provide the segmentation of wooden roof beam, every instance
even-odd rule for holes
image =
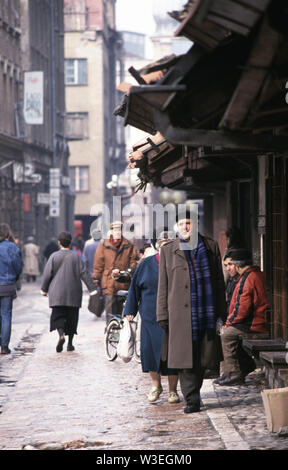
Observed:
[[[227,129],[234,130],[240,127],[241,124],[249,112],[251,106],[256,99],[259,92],[268,73],[275,55],[279,48],[281,35],[269,26],[267,18],[264,17],[259,33],[254,43],[244,71],[235,90],[228,106],[219,125],[220,129]]]
[[[274,151],[287,150],[288,146],[288,136],[274,136],[270,134],[256,135],[249,133],[244,133],[224,131],[219,130],[186,129],[175,127],[172,125],[168,115],[157,110],[154,110],[154,120],[155,126],[168,141],[176,145],[187,145],[193,147],[203,146],[208,147],[221,147],[224,149],[241,149],[265,151]]]

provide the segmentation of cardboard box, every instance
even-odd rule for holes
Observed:
[[[288,387],[283,388],[267,389],[262,391],[261,393],[267,421],[267,425],[270,432],[277,432],[283,427],[288,426]]]

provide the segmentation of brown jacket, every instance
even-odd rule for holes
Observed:
[[[118,290],[128,290],[129,286],[129,283],[120,283],[112,278],[112,269],[118,269],[121,271],[126,270],[133,267],[137,260],[137,250],[134,244],[126,239],[124,237],[118,249],[113,246],[108,239],[100,241],[95,254],[94,265],[93,278],[101,281],[102,290],[104,294],[116,294]]]
[[[193,367],[192,333],[191,305],[189,268],[184,251],[179,248],[179,239],[169,242],[161,248],[159,274],[157,306],[157,322],[168,322],[169,333],[168,344],[168,367],[171,368],[189,369]],[[225,289],[220,251],[217,243],[208,237],[202,237],[206,247],[211,273],[211,277],[216,317],[225,320],[226,312]],[[201,353],[201,361],[203,367],[213,368],[221,359],[221,345],[220,338],[216,333],[213,339],[209,339],[205,336],[202,342]]]

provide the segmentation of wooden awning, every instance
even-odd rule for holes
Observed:
[[[161,174],[163,170],[174,162],[178,160],[182,151],[182,147],[171,144],[159,133],[154,136],[147,136],[147,138],[140,142],[134,145],[132,151],[128,154],[127,159],[129,161],[128,168],[133,169],[138,168],[139,172],[138,176],[141,182],[138,189],[143,189],[148,182],[152,183],[156,186],[163,186],[161,182]]]
[[[233,33],[245,36],[249,34],[267,8],[270,0],[189,0],[181,11],[177,11],[169,12],[169,15],[181,23],[179,27],[175,32],[175,36],[184,36],[202,47],[206,50],[211,50],[218,46],[223,39]]]
[[[146,129],[152,129],[155,136],[160,134],[164,141],[158,145],[158,149],[146,147],[142,154],[140,169],[146,179],[159,186],[175,187],[197,185],[205,187],[233,179],[233,169],[240,175],[247,178],[258,154],[288,151],[288,113],[286,84],[288,75],[288,37],[285,31],[281,31],[281,17],[284,6],[272,1],[273,8],[267,8],[268,1],[232,0],[212,0],[188,2],[184,17],[178,19],[188,24],[188,17],[197,23],[205,37],[205,20],[222,27],[220,14],[212,20],[212,9],[222,5],[222,13],[226,15],[230,14],[230,24],[238,7],[248,10],[239,16],[238,26],[243,21],[246,25],[246,32],[233,29],[231,25],[218,43],[208,47],[195,45],[184,55],[174,59],[161,78],[149,84],[143,83],[129,88],[127,95],[126,120],[132,122],[139,110],[140,102],[143,106],[141,117]],[[199,148],[204,149],[205,160],[199,161],[197,168],[189,166],[194,152]],[[148,67],[144,73],[156,72]],[[149,109],[149,118],[145,113],[145,109]],[[182,156],[185,148],[186,157]],[[246,157],[250,163],[244,161]]]
[[[173,55],[151,64],[139,71],[132,67],[128,70],[138,82],[139,86],[132,85],[126,82],[122,82],[116,89],[125,93],[119,106],[115,109],[114,114],[124,118],[124,125],[131,125],[154,136],[157,132],[157,128],[155,127],[153,109],[166,109],[177,93],[185,92],[186,88],[181,82],[185,76],[202,55],[203,53],[199,48],[193,47],[187,54],[178,56]]]

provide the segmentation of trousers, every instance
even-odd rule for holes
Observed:
[[[200,351],[200,343],[193,343],[193,369],[179,369],[178,373],[180,386],[184,398],[188,405],[193,405],[200,406],[200,392],[203,382],[205,372],[205,368],[201,366]]]
[[[242,339],[246,338],[257,339],[258,336],[257,333],[247,333],[233,326],[229,326],[222,331],[221,338],[222,348],[224,359],[224,372],[231,373],[238,373],[245,372],[245,367],[248,371],[251,366],[251,362],[255,364],[253,360],[244,350],[241,346],[242,342]]]
[[[10,341],[11,333],[12,314],[13,298],[12,296],[0,296],[0,303],[1,325],[1,346],[8,346]]]

